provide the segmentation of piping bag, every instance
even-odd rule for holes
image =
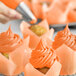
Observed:
[[[0,0],[2,2],[7,6],[10,8],[14,9],[23,15],[24,20],[25,20],[31,23],[36,23],[37,19],[36,18],[33,14],[29,8],[24,2],[23,0]]]

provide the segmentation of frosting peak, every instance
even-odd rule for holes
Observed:
[[[53,49],[46,47],[43,46],[42,41],[40,41],[40,42],[36,49],[32,51],[32,54],[30,59],[30,63],[36,68],[42,68],[46,67],[50,68],[54,62],[57,58],[57,57]]]
[[[61,31],[57,33],[57,34],[54,40],[53,44],[53,48],[56,49],[63,44],[67,44],[66,45],[74,50],[76,50],[76,35],[73,35],[70,31],[68,27],[68,25],[67,25],[64,30]]]
[[[6,53],[11,52],[15,49],[21,45],[22,41],[20,37],[18,36],[20,35],[15,34],[12,32],[10,26],[9,28],[6,32],[0,33],[0,52],[2,53]]]

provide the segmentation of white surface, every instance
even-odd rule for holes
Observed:
[[[6,24],[1,24],[0,22],[0,33],[6,31],[8,29],[9,25],[10,25],[13,32],[19,34],[22,38],[22,35],[20,31],[20,24],[22,20],[17,20],[15,21],[11,21]]]

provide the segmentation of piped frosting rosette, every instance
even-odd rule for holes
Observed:
[[[54,31],[55,30],[51,28],[50,30],[49,27],[49,26],[46,20],[43,20],[42,22],[36,25],[32,25],[32,26],[26,22],[23,21],[20,26],[20,28],[24,38],[28,35],[30,36],[30,43],[29,44],[30,48],[34,49],[34,47],[35,49],[38,44],[40,40],[40,39],[44,39],[46,41],[50,40],[50,44],[53,36]],[[31,28],[31,29],[30,30],[30,28]]]
[[[26,56],[28,56],[27,53],[28,55],[26,48],[27,44],[28,46],[29,37],[28,37],[24,40],[23,40],[18,36],[20,35],[15,34],[12,32],[10,26],[9,28],[6,32],[0,33],[0,74],[1,74],[9,76],[17,75],[21,73],[22,71],[23,73],[23,69],[27,62],[29,57]]]
[[[30,61],[25,67],[25,71],[24,69],[25,76],[58,76],[60,72],[61,68],[61,65],[57,56],[56,55],[56,54],[53,49],[52,49],[46,45],[46,43],[42,40],[40,40],[40,41],[36,48],[35,49],[34,51],[33,49],[31,56]],[[48,68],[48,69],[44,75],[44,72],[42,72],[38,69],[44,69],[45,71],[45,67]]]
[[[56,51],[56,52],[60,59],[60,61],[62,65],[61,73],[60,74],[65,76],[66,75],[71,75],[76,73],[76,35],[73,35],[70,31],[68,27],[68,24],[65,29],[57,33],[57,35],[56,35],[53,43],[53,47]]]

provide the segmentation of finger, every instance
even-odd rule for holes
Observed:
[[[10,8],[9,8],[6,6],[1,2],[0,3],[0,14],[2,14],[12,19],[21,19],[22,17],[22,15],[14,10]]]
[[[9,21],[10,19],[7,17],[1,14],[0,15],[0,21],[1,23],[5,23]]]
[[[9,8],[8,7],[7,13],[5,13],[6,16],[12,19],[22,19],[22,15],[14,10]]]

